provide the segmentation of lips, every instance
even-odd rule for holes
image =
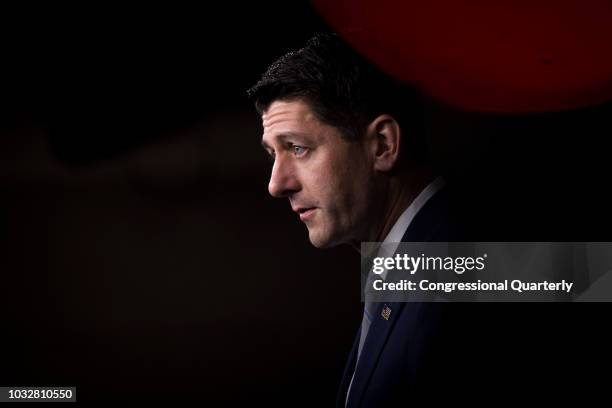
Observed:
[[[317,208],[315,207],[296,207],[298,208],[294,208],[294,211],[299,214],[300,220],[305,221],[311,218],[314,214]]]

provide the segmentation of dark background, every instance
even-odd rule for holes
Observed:
[[[326,27],[308,4],[294,2],[290,5],[259,6],[229,5],[196,9],[137,8],[4,9],[2,15],[0,157],[0,252],[2,338],[1,385],[76,385],[79,402],[194,400],[222,405],[261,403],[291,405],[332,406],[343,367],[361,318],[357,253],[347,247],[318,251],[308,244],[306,230],[284,201],[271,199],[266,191],[270,165],[260,145],[260,120],[244,94],[273,60]],[[455,208],[469,219],[471,239],[485,241],[610,241],[608,144],[611,104],[533,115],[498,115],[466,112],[431,101],[428,112],[429,140],[438,170],[457,186]],[[472,305],[511,314],[522,344],[484,345],[484,349],[535,348],[547,356],[543,361],[525,361],[526,371],[554,361],[553,354],[566,351],[574,358],[562,368],[588,385],[596,383],[595,370],[609,363],[608,304]],[[542,318],[539,324],[521,319],[536,314]]]

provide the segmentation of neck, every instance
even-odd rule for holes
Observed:
[[[367,238],[370,242],[382,242],[388,234],[399,218],[402,214],[410,205],[422,190],[433,180],[434,176],[430,169],[425,168],[413,169],[407,173],[391,177],[388,182],[386,198],[382,207],[380,214],[380,218],[381,222],[374,225]],[[361,246],[356,244],[355,248],[359,251]]]

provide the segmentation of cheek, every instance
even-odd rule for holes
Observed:
[[[335,217],[354,219],[354,212],[361,212],[369,190],[371,176],[360,151],[338,148],[337,150],[313,162],[307,175],[308,181],[306,189],[311,197],[319,201],[320,206],[326,209],[331,216]]]
[[[355,222],[367,218],[368,214],[372,211],[377,201],[383,198],[378,196],[377,197],[374,180],[374,175],[364,165],[353,167],[349,180],[346,183],[350,183],[351,189],[350,197],[351,213]]]
[[[342,212],[344,217],[352,221],[364,212],[369,200],[369,194],[370,176],[365,170],[364,166],[353,163],[351,165],[337,170],[336,175],[333,179],[334,186],[332,188],[334,197],[338,206],[338,210]]]

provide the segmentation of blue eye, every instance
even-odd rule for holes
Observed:
[[[307,149],[301,146],[295,145],[293,145],[292,148],[293,152],[295,156],[301,156],[305,154],[307,150]]]

